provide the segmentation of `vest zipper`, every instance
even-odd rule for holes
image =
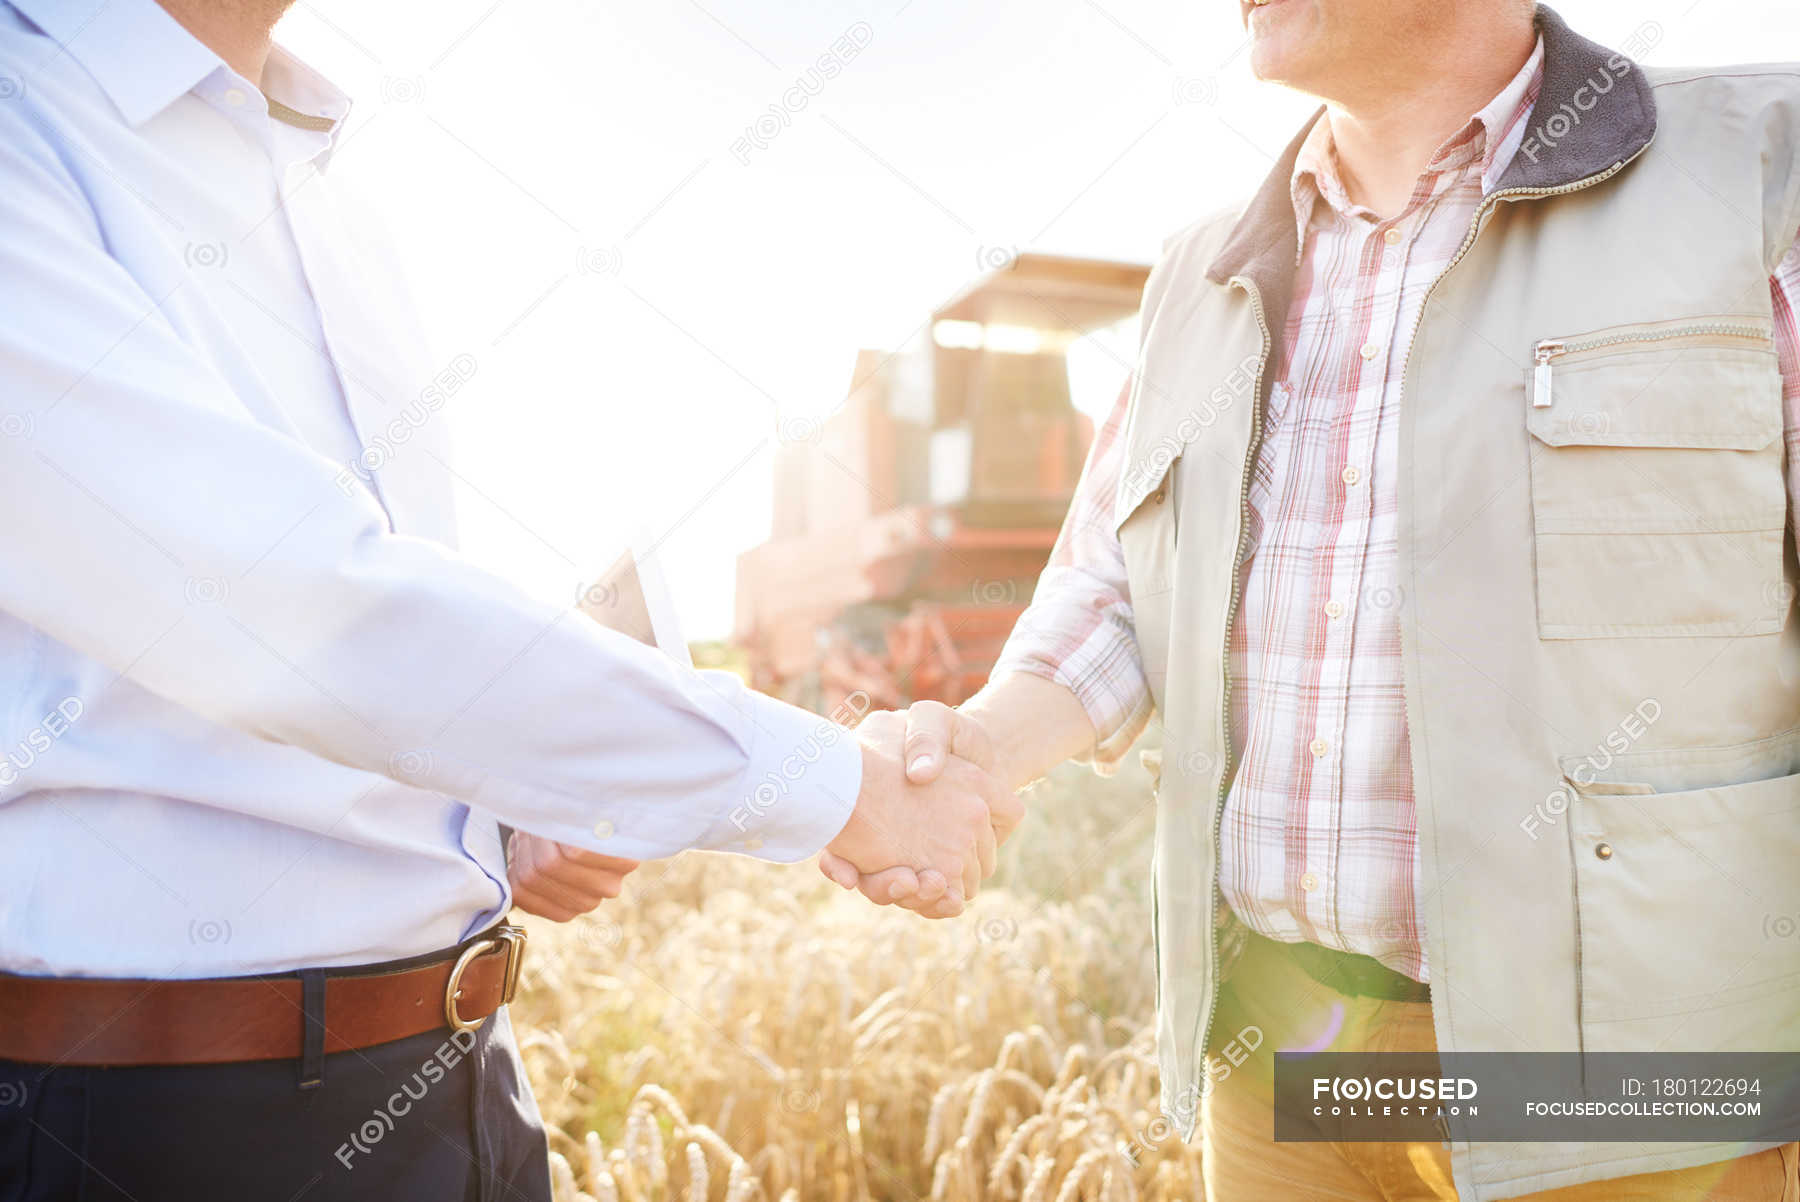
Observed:
[[[1413,346],[1433,294],[1438,286],[1460,262],[1479,235],[1483,219],[1503,199],[1536,199],[1579,191],[1609,179],[1642,154],[1651,144],[1647,142],[1631,156],[1617,162],[1606,170],[1570,183],[1550,188],[1516,188],[1500,190],[1485,197],[1471,221],[1464,240],[1449,262],[1429,286],[1413,323],[1402,368],[1400,396],[1403,402]],[[1551,339],[1552,353],[1562,353],[1565,349]],[[1539,343],[1539,369],[1544,370],[1541,355],[1545,344]]]
[[[1239,606],[1244,549],[1249,527],[1249,495],[1254,468],[1262,439],[1263,383],[1272,349],[1272,336],[1260,291],[1254,281],[1244,276],[1235,276],[1231,282],[1242,287],[1250,301],[1263,342],[1252,390],[1251,437],[1241,474],[1238,539],[1233,558],[1230,593],[1224,631],[1224,644],[1221,658],[1220,723],[1222,772],[1216,800],[1213,833],[1214,869],[1210,903],[1214,914],[1210,923],[1212,959],[1211,984],[1198,1042],[1198,1064],[1203,1082],[1206,1075],[1204,1056],[1215,1012],[1220,983],[1220,944],[1218,915],[1223,898],[1221,884],[1222,826],[1225,803],[1233,770],[1230,723],[1231,672],[1230,659],[1232,633]],[[1199,1102],[1196,1098],[1196,1123]]]
[[[1248,526],[1248,499],[1253,470],[1261,441],[1262,385],[1272,347],[1272,337],[1259,288],[1248,276],[1233,276],[1230,282],[1243,288],[1250,301],[1264,343],[1252,394],[1251,436],[1242,471],[1240,490],[1239,537],[1234,559],[1222,657],[1220,707],[1221,754],[1224,764],[1216,802],[1213,837],[1214,865],[1212,898],[1214,917],[1211,923],[1212,978],[1197,1047],[1200,1077],[1205,1080],[1204,1055],[1216,1009],[1220,951],[1217,912],[1223,894],[1219,884],[1223,812],[1231,774],[1230,725],[1230,653],[1231,635],[1239,605],[1241,563]],[[1404,400],[1412,349],[1433,291],[1466,254],[1478,236],[1483,218],[1503,198],[1539,198],[1575,192],[1597,184],[1618,173],[1648,148],[1648,141],[1633,154],[1604,171],[1564,185],[1543,189],[1519,188],[1497,191],[1482,200],[1460,248],[1427,290],[1413,324],[1402,369],[1400,397]]]
[[[1768,341],[1768,334],[1763,329],[1742,323],[1704,322],[1666,329],[1626,331],[1574,340],[1544,339],[1534,347],[1534,383],[1532,405],[1537,408],[1549,407],[1552,402],[1552,366],[1555,359],[1571,353],[1580,353],[1615,345],[1646,343],[1700,336],[1715,336],[1749,338]]]
[[[1570,183],[1550,188],[1516,188],[1497,191],[1484,198],[1472,220],[1463,242],[1450,261],[1433,281],[1422,300],[1410,333],[1400,381],[1400,398],[1403,405],[1407,396],[1407,384],[1413,350],[1432,296],[1440,284],[1460,262],[1479,235],[1483,219],[1503,199],[1537,199],[1580,191],[1605,181],[1618,173],[1647,150],[1651,143],[1647,141],[1631,155],[1617,162],[1606,170]],[[1414,720],[1410,695],[1406,698],[1408,729],[1415,731],[1422,729]],[[1424,930],[1425,914],[1422,899],[1416,899],[1417,920]],[[1581,964],[1580,950],[1577,944],[1576,980],[1579,986]],[[1405,661],[1408,649],[1403,626],[1402,631],[1402,654]],[[1433,991],[1434,1012],[1444,991]],[[1402,454],[1407,450],[1404,422],[1402,428]],[[1406,554],[1403,544],[1398,554],[1405,560]],[[1541,363],[1538,370],[1547,370]]]

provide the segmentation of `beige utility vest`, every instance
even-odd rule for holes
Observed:
[[[1788,542],[1781,381],[1771,335],[1770,275],[1800,230],[1800,67],[1649,71],[1578,37],[1542,8],[1546,78],[1523,149],[1472,224],[1463,251],[1431,289],[1404,368],[1398,456],[1400,624],[1422,879],[1416,902],[1428,952],[1436,1035],[1441,1051],[1800,1051],[1800,640],[1791,616],[1796,568]],[[1217,867],[1222,800],[1231,780],[1228,651],[1246,545],[1246,492],[1298,250],[1288,183],[1298,138],[1248,209],[1177,235],[1148,283],[1117,516],[1141,653],[1164,729],[1153,889],[1164,1110],[1191,1136],[1202,1096],[1230,1061],[1204,1058],[1218,982]],[[1485,1199],[1720,1160],[1747,1149],[1717,1144],[1457,1144],[1452,1159],[1461,1198]]]

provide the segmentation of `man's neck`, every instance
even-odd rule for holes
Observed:
[[[1534,27],[1526,20],[1491,36],[1460,39],[1425,60],[1433,65],[1426,71],[1414,70],[1382,82],[1362,96],[1327,102],[1339,172],[1351,200],[1386,218],[1401,213],[1434,152],[1499,93],[1527,62],[1537,41]]]
[[[271,30],[293,0],[158,0],[163,8],[192,35],[216,54],[231,68],[260,88],[264,67],[271,49]]]

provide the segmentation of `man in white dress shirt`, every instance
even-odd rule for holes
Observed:
[[[0,1198],[549,1198],[541,1125],[520,1072],[505,1012],[520,962],[501,824],[517,830],[514,885],[536,908],[565,918],[633,862],[702,847],[791,862],[829,848],[866,870],[909,866],[908,890],[961,898],[992,868],[993,844],[1018,818],[1017,802],[972,762],[930,787],[905,782],[898,739],[848,731],[714,673],[696,673],[569,610],[542,603],[457,555],[438,409],[474,364],[427,360],[379,235],[334,194],[329,162],[350,101],[268,39],[286,0],[0,0],[0,718]],[[379,1146],[351,1140],[373,1113],[389,1127]]]

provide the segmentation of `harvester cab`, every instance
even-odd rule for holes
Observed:
[[[1093,426],[1072,401],[1068,350],[1082,339],[1135,314],[1148,269],[1128,263],[1022,254],[977,280],[937,310],[919,336],[896,352],[860,351],[846,403],[827,420],[785,440],[775,463],[773,537],[739,557],[735,629],[756,685],[850,722],[864,709],[890,707],[923,697],[958,703],[980,687],[1041,572],[1077,483]]]

